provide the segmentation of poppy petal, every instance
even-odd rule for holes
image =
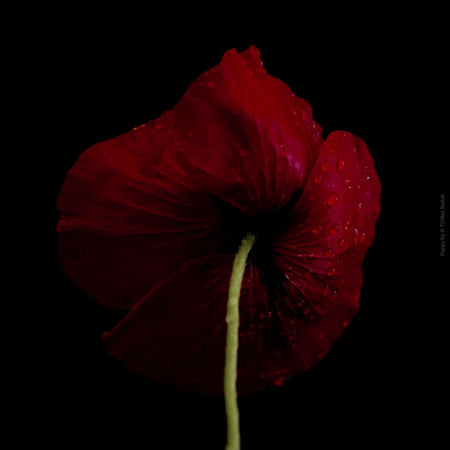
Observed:
[[[269,217],[263,213],[282,212],[289,220],[282,233],[273,237],[273,260],[262,268],[250,258],[244,277],[240,302],[241,318],[238,371],[238,389],[241,394],[279,383],[312,365],[324,356],[357,311],[362,279],[360,265],[374,237],[374,226],[379,213],[380,184],[364,141],[346,132],[334,132],[323,142],[320,126],[313,121],[309,104],[295,96],[283,82],[266,74],[257,49],[253,47],[239,55],[234,49],[226,53],[219,65],[199,77],[189,88],[178,104],[159,118],[114,139],[97,144],[84,152],[66,177],[57,205],[62,217],[58,225],[60,257],[67,274],[83,289],[107,306],[132,310],[103,340],[113,355],[125,362],[134,371],[190,391],[222,393],[225,338],[225,312],[233,254],[219,252],[230,237],[224,230],[223,210],[233,211],[233,217]],[[266,284],[265,270],[275,276],[271,286]]]
[[[111,331],[104,334],[103,341],[113,356],[125,362],[131,371],[144,375],[157,382],[164,382],[184,390],[220,394],[223,390],[224,353],[226,333],[225,315],[229,281],[234,255],[220,255],[214,258],[209,257],[197,259],[161,283],[139,301],[122,321]]]
[[[322,148],[302,196],[296,206],[297,216],[285,233],[277,239],[274,260],[278,267],[286,273],[291,285],[298,289],[300,302],[305,315],[320,316],[319,323],[328,323],[324,329],[310,327],[311,338],[328,337],[329,346],[339,334],[343,323],[347,324],[357,311],[362,280],[361,265],[365,255],[373,240],[375,231],[375,224],[380,211],[380,183],[374,168],[373,161],[365,144],[361,139],[346,132],[337,131],[330,134]]]
[[[155,382],[163,382],[186,391],[213,394],[223,393],[224,353],[226,334],[225,314],[232,260],[232,255],[219,255],[198,260],[185,266],[181,271],[164,281],[139,301],[122,321],[111,331],[104,334],[103,341],[112,355],[125,363],[131,371],[148,377]],[[254,392],[268,386],[281,384],[290,377],[311,366],[323,357],[343,331],[357,310],[357,303],[337,300],[320,309],[316,306],[322,299],[329,301],[330,295],[324,292],[312,302],[303,285],[294,281],[286,284],[284,296],[271,297],[263,284],[259,270],[252,264],[248,264],[244,278],[240,300],[240,327],[237,389],[240,394]],[[180,287],[184,293],[180,299]]]
[[[188,186],[161,173],[160,168],[166,142],[172,138],[172,114],[166,113],[157,120],[118,137],[98,144],[85,151],[67,175],[60,193],[57,206],[61,216],[58,226],[60,259],[67,274],[80,287],[106,306],[123,309],[129,308],[173,270],[177,270],[191,258],[203,252],[212,252],[210,244],[216,245],[217,238],[211,229],[219,219],[214,213],[212,201],[196,193]]]
[[[290,196],[306,183],[316,154],[322,142],[320,126],[312,120],[311,109],[305,101],[294,96],[284,83],[268,74],[262,67],[259,51],[253,47],[241,54],[233,50],[226,53],[219,65],[200,76],[190,87],[177,105],[157,119],[115,138],[95,145],[84,152],[66,177],[57,203],[61,218],[58,225],[60,258],[67,274],[77,285],[107,306],[128,309],[163,279],[196,257],[213,253],[223,240],[219,213],[210,196],[227,202],[249,216],[283,205]]]
[[[201,190],[206,191],[250,215],[260,211],[280,207],[295,191],[306,183],[322,140],[320,126],[313,121],[310,105],[302,99],[297,98],[283,82],[269,75],[262,66],[259,52],[254,46],[239,55],[234,49],[227,52],[218,66],[200,76],[190,87],[174,111],[174,126],[180,145],[174,148],[169,160],[178,162],[190,173],[191,181]]]

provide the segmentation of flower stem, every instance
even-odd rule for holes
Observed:
[[[247,234],[243,239],[240,247],[233,263],[232,272],[229,287],[226,318],[227,330],[225,356],[224,385],[225,408],[227,421],[227,441],[226,450],[240,450],[239,413],[237,399],[236,383],[237,377],[238,348],[239,332],[239,300],[242,281],[248,255],[256,239],[253,235]]]

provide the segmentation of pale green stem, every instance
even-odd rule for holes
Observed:
[[[227,421],[227,441],[226,450],[240,450],[239,410],[238,409],[236,385],[237,375],[238,350],[239,330],[239,300],[242,281],[248,255],[256,239],[253,235],[247,234],[243,240],[233,263],[232,272],[229,287],[226,318],[227,330],[225,356],[224,385],[225,408]]]

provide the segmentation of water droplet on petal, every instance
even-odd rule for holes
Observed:
[[[322,229],[322,227],[320,226],[317,227],[312,230],[312,232],[315,236],[316,235],[320,233]]]
[[[330,227],[329,232],[331,234],[336,234],[338,230],[338,226],[335,224],[334,224]]]
[[[326,285],[323,289],[323,291],[322,292],[324,296],[326,296],[330,293],[330,289],[328,285]]]
[[[327,203],[329,206],[333,206],[338,202],[339,198],[337,194],[336,193],[332,193],[329,197],[327,201]]]
[[[361,243],[365,241],[366,239],[366,233],[364,232],[362,232],[360,236],[359,241]]]
[[[334,267],[331,267],[331,269],[330,267],[326,273],[329,276],[335,276],[336,270]]]
[[[351,182],[350,178],[347,177],[343,179],[343,183],[346,188],[351,189],[352,189]]]
[[[306,120],[308,117],[308,113],[306,111],[302,111],[301,114],[301,118],[303,121],[307,121]]]
[[[362,202],[358,202],[356,206],[356,212],[361,212],[363,208],[363,204]]]
[[[341,238],[338,242],[339,247],[342,248],[345,246],[345,242],[344,238]]]
[[[290,113],[291,111],[292,116],[296,118],[298,115],[298,113],[296,109],[292,108],[291,107]]]
[[[351,225],[351,221],[350,219],[346,219],[343,224],[343,227],[344,231],[348,231],[348,229],[349,229]]]
[[[323,180],[323,176],[319,174],[314,177],[314,183],[316,184],[320,184]]]
[[[330,258],[332,255],[332,251],[331,249],[327,249],[323,251],[323,255],[327,258]]]
[[[354,242],[356,245],[359,241],[360,233],[358,229],[356,227],[354,230]]]
[[[343,171],[346,165],[346,163],[344,159],[340,158],[339,159],[337,163],[337,167],[339,171]]]
[[[208,81],[207,86],[211,88],[215,86],[214,85],[211,81]]]
[[[274,384],[277,386],[281,386],[284,382],[284,377],[279,377],[275,379]]]
[[[162,124],[158,121],[156,121],[154,125],[154,127],[156,130],[160,130],[162,128]]]
[[[322,162],[321,166],[321,170],[325,172],[329,170],[329,165],[330,167],[328,160],[327,162],[326,160]]]
[[[345,327],[346,327],[350,324],[350,320],[345,320],[347,321],[342,322],[342,326]]]

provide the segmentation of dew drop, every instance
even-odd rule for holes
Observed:
[[[331,249],[327,249],[323,251],[323,255],[327,258],[330,258],[332,255],[332,251]]]
[[[362,202],[358,202],[356,206],[356,212],[361,212],[363,208],[363,204]]]
[[[156,122],[154,125],[154,127],[156,130],[160,130],[162,128],[162,124],[160,122]]]
[[[347,177],[343,179],[343,183],[346,188],[348,189],[352,189],[351,182],[350,178]]]
[[[314,177],[314,183],[316,184],[320,184],[323,180],[323,176],[319,174]]]
[[[337,167],[339,171],[343,171],[346,165],[346,163],[344,159],[340,158],[339,159],[337,163]]]
[[[358,185],[356,187],[356,195],[359,197],[361,193],[361,187],[362,186]]]
[[[215,86],[214,85],[211,81],[208,81],[207,86],[211,88]]]
[[[334,267],[331,267],[331,269],[330,267],[326,273],[329,276],[335,276],[336,270]]]
[[[344,238],[341,238],[338,242],[338,246],[341,248],[343,248],[345,246],[345,242]]]
[[[329,197],[327,201],[327,203],[329,206],[333,206],[338,202],[339,198],[337,194],[336,193],[332,193]]]
[[[329,233],[334,235],[335,234],[336,234],[338,230],[338,226],[335,224],[334,224],[330,227],[329,232]]]
[[[369,171],[370,169],[368,165],[364,165],[362,169],[365,173]]]
[[[301,114],[301,119],[304,121],[306,121],[308,117],[308,113],[306,111],[302,111]]]
[[[364,232],[362,232],[360,236],[359,241],[361,243],[365,241],[366,239],[366,233]]]
[[[356,227],[354,230],[354,243],[357,244],[359,242],[360,234],[359,230]]]
[[[323,293],[324,296],[327,296],[330,292],[330,288],[327,284],[323,289],[322,293]]]
[[[296,109],[292,108],[291,107],[290,113],[291,111],[292,116],[296,118],[298,115],[298,113]]]
[[[274,384],[277,386],[281,386],[284,382],[284,377],[279,377],[275,379]]]
[[[317,235],[321,232],[322,228],[321,226],[314,228],[312,231],[313,234],[316,235]]]
[[[347,321],[342,322],[342,326],[345,327],[346,327],[350,324],[350,320],[345,320]]]
[[[343,227],[344,231],[348,231],[348,229],[349,229],[351,225],[351,221],[350,219],[346,219],[343,224]]]
[[[326,160],[322,162],[321,166],[321,170],[325,172],[328,171],[330,166],[328,160],[327,162]]]

